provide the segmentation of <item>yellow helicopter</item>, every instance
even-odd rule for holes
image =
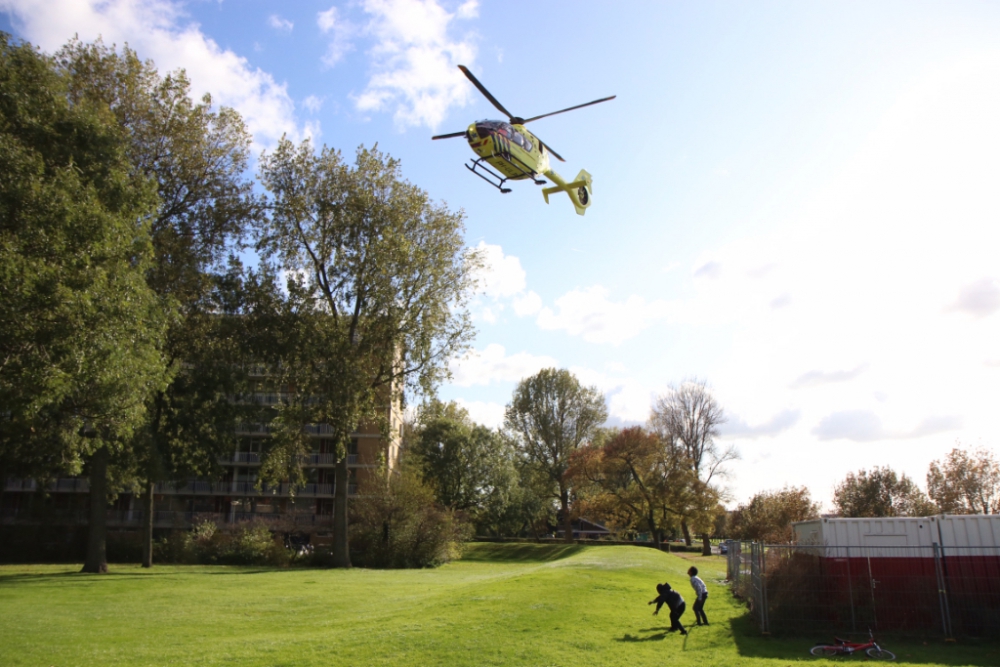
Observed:
[[[511,114],[478,80],[464,65],[458,65],[462,72],[495,107],[509,118],[509,122],[489,120],[473,122],[465,131],[433,136],[434,140],[452,138],[464,136],[479,158],[466,165],[468,169],[504,193],[511,191],[503,185],[508,181],[531,179],[535,184],[543,185],[547,182],[539,177],[545,175],[556,185],[542,190],[546,203],[550,194],[561,191],[566,192],[572,201],[578,214],[583,215],[592,202],[592,176],[585,170],[581,170],[574,181],[567,182],[549,167],[549,154],[561,161],[565,161],[561,156],[524,127],[527,123],[546,117],[615,99],[611,96],[557,111],[525,119]]]

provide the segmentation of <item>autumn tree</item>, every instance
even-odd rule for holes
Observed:
[[[589,485],[591,493],[586,502],[603,514],[619,517],[618,524],[648,530],[658,548],[665,530],[675,525],[691,502],[688,496],[692,491],[695,480],[686,460],[678,459],[671,448],[666,448],[658,436],[640,427],[630,427],[617,432],[605,442],[586,445],[572,453],[567,478],[575,485],[585,488]]]
[[[971,451],[956,447],[942,460],[931,462],[927,475],[928,494],[941,512],[953,514],[1000,514],[1000,465],[990,449],[980,448]]]
[[[673,386],[655,400],[648,424],[678,459],[685,461],[694,475],[692,503],[680,524],[687,544],[691,544],[691,522],[697,523],[702,529],[704,555],[712,553],[709,538],[710,527],[714,524],[714,514],[721,492],[715,481],[726,475],[725,463],[739,457],[734,446],[720,447],[716,440],[719,434],[719,428],[725,421],[724,411],[713,396],[704,381],[688,380],[677,386]]]
[[[262,461],[261,480],[300,479],[298,460],[306,445],[304,427],[309,424],[329,424],[336,449],[333,564],[349,568],[347,447],[352,433],[364,422],[379,424],[386,433],[385,407],[400,402],[404,392],[429,394],[447,372],[447,361],[466,348],[474,332],[466,307],[480,255],[464,247],[462,213],[432,202],[426,193],[401,178],[399,162],[375,149],[358,148],[353,166],[345,162],[338,151],[324,147],[317,153],[309,140],[296,146],[285,138],[260,160],[260,179],[270,195],[269,214],[258,229],[257,247],[263,262],[288,279],[284,301],[276,306],[282,322],[284,341],[275,381],[291,390],[273,422],[274,438]]]
[[[548,368],[520,381],[505,411],[505,427],[516,439],[528,463],[546,480],[553,496],[559,504],[566,541],[572,541],[572,517],[570,513],[570,484],[566,475],[572,452],[584,444],[607,419],[608,413],[603,394],[595,387],[584,387],[569,370]]]
[[[259,209],[246,175],[251,139],[239,114],[231,108],[214,108],[209,94],[196,101],[191,96],[189,82],[183,70],[161,76],[152,61],[143,61],[128,47],[118,51],[99,42],[90,45],[74,39],[55,56],[67,81],[70,100],[106,106],[127,138],[125,152],[133,175],[153,183],[159,202],[148,221],[154,255],[144,274],[148,285],[174,313],[165,340],[162,372],[174,379],[148,398],[145,424],[129,443],[122,443],[116,462],[120,478],[128,480],[127,467],[136,466],[133,478],[142,487],[144,514],[144,567],[152,564],[153,487],[156,481],[188,475],[206,475],[215,470],[218,453],[231,448],[236,415],[230,396],[237,391],[240,350],[233,343],[233,322],[219,320],[229,312],[221,303],[233,297],[219,294],[233,285],[233,277],[241,271],[232,258]]]
[[[72,80],[62,73],[54,59],[41,55],[28,44],[12,45],[6,35],[0,34],[0,219],[0,359],[0,479],[11,473],[45,479],[57,474],[78,474],[85,463],[91,477],[91,530],[86,571],[106,571],[103,535],[107,492],[104,473],[112,456],[122,449],[144,422],[148,398],[163,387],[168,374],[164,368],[163,341],[173,306],[151,290],[145,275],[153,267],[152,220],[158,204],[155,183],[134,169],[129,158],[129,136],[104,102],[73,96]]]
[[[819,517],[820,504],[812,501],[809,490],[805,487],[786,487],[782,489],[759,492],[746,503],[740,504],[732,513],[727,528],[729,535],[735,539],[774,543],[791,543],[794,539],[793,522],[803,521]]]
[[[833,501],[837,513],[844,517],[866,517],[925,516],[936,513],[937,509],[924,492],[905,474],[898,474],[888,466],[884,466],[848,474],[846,478],[835,487]]]

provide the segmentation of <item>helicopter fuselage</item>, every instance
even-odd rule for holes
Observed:
[[[509,180],[536,179],[550,171],[549,155],[540,141],[522,125],[514,124],[503,121],[483,120],[470,124],[466,133],[466,138],[473,151]]]

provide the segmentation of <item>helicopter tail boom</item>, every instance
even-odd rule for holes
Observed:
[[[549,195],[561,191],[567,193],[575,207],[577,214],[583,215],[592,202],[592,176],[585,170],[581,170],[574,181],[568,183],[552,170],[548,170],[544,173],[557,185],[541,190],[547,204],[549,200]]]

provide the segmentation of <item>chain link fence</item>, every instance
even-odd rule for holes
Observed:
[[[833,632],[890,632],[950,638],[957,636],[1000,637],[1000,548],[992,547],[851,547],[806,546],[732,542],[728,544],[727,575],[735,595],[745,600],[762,633],[802,634],[813,631],[825,636]]]

